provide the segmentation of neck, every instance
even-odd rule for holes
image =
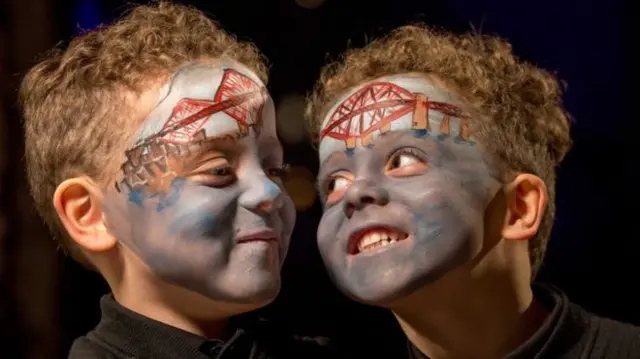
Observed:
[[[216,311],[216,303],[203,296],[180,287],[165,283],[156,278],[147,278],[141,281],[139,276],[131,276],[124,273],[115,284],[108,280],[115,299],[118,303],[128,309],[151,319],[206,338],[226,339],[229,314]]]
[[[468,271],[465,273],[453,271],[437,282],[421,289],[391,308],[408,338],[422,353],[432,359],[485,358],[497,358],[507,355],[534,334],[547,316],[534,300],[528,277],[522,275],[527,281],[517,281],[514,276],[475,276]]]

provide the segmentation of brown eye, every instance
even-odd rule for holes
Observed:
[[[402,153],[394,156],[390,161],[388,169],[393,169],[400,168],[412,165],[421,162],[421,161],[411,154]]]
[[[289,171],[289,166],[288,164],[284,164],[279,167],[268,168],[266,171],[267,176],[271,178],[282,179],[283,179],[288,175]]]
[[[417,150],[411,149],[401,149],[393,154],[390,158],[385,169],[388,175],[402,177],[416,175],[423,173],[431,167],[417,154]]]
[[[233,175],[233,171],[231,167],[229,166],[225,166],[223,167],[215,168],[208,171],[209,173],[210,174],[216,176],[229,176]]]
[[[343,197],[346,191],[350,186],[352,182],[351,175],[343,172],[340,174],[336,174],[331,177],[326,183],[325,194],[327,198],[325,202],[329,205],[339,202]]]
[[[236,182],[236,177],[235,170],[225,158],[216,158],[200,168],[196,173],[188,177],[188,179],[201,185],[206,186],[219,188],[228,186]]]

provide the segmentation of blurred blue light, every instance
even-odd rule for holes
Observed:
[[[98,0],[74,0],[73,17],[74,24],[76,28],[76,32],[80,33],[88,30],[92,30],[102,23],[102,12],[98,3]]]

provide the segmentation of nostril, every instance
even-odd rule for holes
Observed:
[[[372,204],[376,202],[374,198],[371,196],[363,196],[360,200],[361,203],[366,204]]]
[[[354,205],[350,203],[346,203],[345,208],[344,206],[344,211],[347,218],[351,218],[355,210],[355,206]]]
[[[274,205],[273,201],[264,201],[260,203],[259,203],[257,207],[256,208],[258,211],[267,212],[271,211],[274,207]]]

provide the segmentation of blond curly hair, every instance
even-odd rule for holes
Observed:
[[[555,209],[554,201],[555,193],[556,167],[572,146],[569,133],[570,119],[562,104],[562,87],[558,80],[548,72],[516,58],[509,43],[499,38],[473,33],[457,35],[422,26],[411,25],[398,28],[386,36],[372,42],[363,48],[348,50],[339,60],[324,67],[321,72],[320,78],[309,98],[306,114],[316,139],[323,118],[329,107],[344,93],[355,86],[382,76],[414,72],[434,76],[452,86],[474,112],[474,120],[470,124],[470,130],[487,151],[499,160],[505,171],[515,173],[530,173],[538,176],[547,184],[549,199],[539,231],[529,243],[531,265],[534,275],[541,265],[551,230]]]
[[[201,59],[226,57],[247,66],[267,83],[267,67],[263,57],[254,45],[237,40],[219,27],[203,13],[191,7],[164,2],[158,2],[151,5],[135,7],[131,12],[115,23],[84,34],[72,40],[66,49],[55,49],[27,73],[21,84],[19,96],[25,127],[25,145],[28,179],[36,207],[63,248],[86,265],[85,259],[74,249],[52,206],[53,195],[58,185],[67,178],[83,175],[89,176],[100,184],[107,184],[112,173],[105,164],[111,164],[122,150],[137,124],[127,115],[130,102],[125,100],[127,95],[138,95],[150,84],[170,74],[183,64]]]

